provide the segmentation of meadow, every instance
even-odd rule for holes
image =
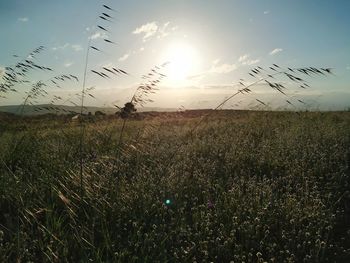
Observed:
[[[350,112],[288,112],[214,111],[205,121],[200,122],[202,113],[191,112],[144,114],[142,118],[125,120],[122,139],[120,135],[124,121],[115,116],[90,117],[81,125],[64,116],[19,117],[0,115],[0,262],[350,262],[350,191]]]

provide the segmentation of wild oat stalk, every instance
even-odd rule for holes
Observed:
[[[88,71],[88,67],[90,55],[90,51],[94,51],[99,53],[103,52],[102,48],[92,45],[92,39],[93,41],[92,34],[89,38],[88,43],[85,60],[85,64],[83,76],[82,88],[81,92],[80,111],[80,140],[79,144],[80,158],[79,164],[80,168],[80,195],[82,199],[83,193],[83,185],[84,163],[84,132],[85,128],[83,120],[83,114],[84,108],[85,96],[88,95],[93,98],[95,97],[91,93],[87,93],[86,84],[86,80]],[[103,38],[103,42],[112,45],[116,45],[116,43],[109,39],[110,29],[105,25],[102,26],[100,22],[109,24],[113,23],[114,16],[110,13],[117,12],[112,8],[104,4],[102,4],[103,11],[99,14],[97,19],[98,23],[95,28],[97,33],[97,30],[104,33],[109,38]],[[128,73],[121,69],[112,67],[112,68],[103,67],[98,69],[93,69],[89,70],[96,75],[105,79],[110,79],[112,75],[128,75]]]
[[[276,64],[273,64],[272,66],[266,69],[259,66],[255,68],[248,72],[249,76],[256,79],[249,83],[246,83],[244,79],[240,79],[238,85],[242,87],[221,102],[210,112],[206,115],[202,117],[200,121],[191,129],[190,134],[192,135],[195,131],[205,119],[211,115],[217,110],[221,108],[229,101],[233,98],[240,94],[248,94],[252,92],[251,88],[258,84],[263,83],[268,86],[274,91],[284,95],[288,99],[284,100],[291,105],[295,105],[291,101],[290,95],[287,92],[287,86],[281,81],[276,78],[282,76],[296,84],[302,89],[311,88],[304,78],[310,76],[318,76],[322,75],[325,76],[333,73],[331,68],[302,67],[304,68],[289,68],[284,69]],[[262,105],[267,106],[267,104],[260,99],[254,99]],[[298,103],[306,104],[303,100],[297,99]]]
[[[136,89],[130,101],[125,103],[124,107],[121,108],[116,105],[115,106],[120,109],[120,115],[123,120],[122,126],[118,143],[119,146],[121,146],[124,131],[127,120],[131,117],[133,113],[137,111],[137,106],[144,107],[145,103],[153,102],[153,100],[149,98],[150,95],[155,93],[159,90],[158,86],[162,79],[167,76],[160,71],[169,63],[163,63],[162,65],[153,67],[148,74],[141,76],[146,81],[140,84]]]
[[[61,88],[60,82],[66,82],[67,80],[72,81],[72,80],[79,81],[77,77],[71,74],[69,75],[62,74],[51,78],[45,81],[38,81],[32,84],[32,88],[28,91],[23,103],[21,109],[21,115],[23,115],[25,106],[29,104],[29,105],[34,106],[38,103],[37,99],[46,97],[49,95],[48,88],[51,88],[54,83],[56,88],[57,87]],[[35,107],[33,111],[40,112],[44,110],[58,112],[60,109],[54,104],[58,101],[62,100],[61,96],[53,95],[53,97],[50,101],[50,105],[46,106]]]
[[[51,88],[53,84],[56,87],[61,88],[60,82],[64,82],[68,80],[74,80],[78,81],[77,77],[71,74],[64,74],[56,76],[44,81],[40,80],[33,83],[32,81],[28,80],[28,75],[31,71],[35,70],[39,70],[45,72],[53,72],[52,68],[40,65],[36,62],[36,56],[45,50],[44,46],[40,46],[33,50],[29,55],[22,59],[13,66],[6,67],[2,77],[2,82],[0,85],[0,93],[2,98],[6,98],[5,94],[6,95],[15,92],[19,92],[19,85],[31,85],[31,88],[27,91],[19,110],[20,115],[23,116],[25,107],[27,105],[36,106],[34,105],[38,103],[37,99],[44,98],[48,96],[48,88]],[[50,110],[57,110],[53,103],[63,98],[58,96],[54,96],[49,106],[36,107],[33,111]],[[14,55],[18,58],[20,56]]]
[[[52,69],[48,67],[42,66],[34,62],[36,55],[40,54],[44,50],[44,46],[40,46],[35,49],[27,56],[19,61],[13,66],[4,67],[6,68],[2,75],[2,83],[0,83],[0,97],[5,99],[7,95],[14,92],[18,92],[18,88],[17,86],[22,84],[26,84],[30,82],[27,78],[30,71],[37,70],[48,71],[52,71]],[[20,56],[14,55],[17,59]]]

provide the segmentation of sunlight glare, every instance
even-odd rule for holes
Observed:
[[[197,54],[196,49],[190,45],[186,43],[174,43],[169,46],[165,53],[164,59],[169,63],[167,71],[168,81],[169,79],[170,84],[175,85],[181,85],[186,81],[187,77],[194,73],[195,70],[198,63]]]

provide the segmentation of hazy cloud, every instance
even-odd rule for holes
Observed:
[[[69,43],[65,43],[64,45],[60,46],[53,47],[52,50],[56,51],[57,50],[62,50],[67,48],[68,46],[69,48]]]
[[[66,62],[65,64],[64,62],[64,67],[66,67],[67,68],[72,66],[73,64],[73,62]]]
[[[231,84],[218,84],[214,85],[208,85],[203,88],[218,89],[228,89],[232,90],[233,85]]]
[[[158,27],[157,22],[153,21],[146,24],[142,25],[134,30],[133,33],[134,34],[143,34],[143,41],[145,41],[149,38],[156,34],[158,29]]]
[[[203,72],[205,73],[201,73],[187,76],[186,79],[189,80],[199,80],[203,78],[203,76],[208,72]]]
[[[283,49],[281,48],[276,48],[273,50],[268,54],[273,55],[274,55],[278,53],[283,51]]]
[[[241,64],[246,65],[251,65],[256,64],[260,62],[260,59],[256,59],[252,60],[248,60]]]
[[[107,38],[107,34],[104,32],[99,31],[97,32],[90,36],[90,37],[92,40],[102,38]]]
[[[226,74],[231,72],[237,69],[239,67],[235,64],[224,63],[220,63],[220,59],[216,59],[212,61],[212,65],[211,68],[203,72],[198,73],[187,77],[187,79],[192,80],[197,80],[197,81],[203,78],[205,75],[214,73],[215,74]]]
[[[140,49],[134,50],[131,52],[128,53],[132,54],[130,53],[135,54],[145,51],[144,50],[146,49],[143,47],[138,48]]]
[[[218,65],[218,63],[217,63],[213,65],[209,71],[210,73],[214,73],[223,74],[229,73],[237,69],[237,65],[235,64],[228,64],[226,63]]]
[[[78,44],[73,44],[75,45],[71,45],[71,46],[74,51],[82,51],[83,50],[82,46]]]
[[[240,56],[238,60],[238,62],[239,62],[243,65],[252,65],[260,62],[260,59],[249,59],[250,55],[249,54],[245,54],[241,56]]]
[[[172,31],[176,30],[177,27],[173,27],[171,30],[169,27],[170,22],[166,22],[163,26],[159,28],[158,33],[158,34],[157,38],[159,39],[167,36],[171,33],[169,32]]]
[[[214,62],[211,62],[215,65],[219,63],[220,61],[220,59],[218,58],[212,61]]]
[[[64,49],[70,48],[74,50],[75,51],[79,51],[83,50],[82,46],[78,44],[74,44],[72,45],[68,43],[63,44],[65,45],[57,46],[52,48],[53,51],[62,50],[66,50]]]
[[[143,34],[143,42],[145,42],[153,37],[157,37],[159,39],[163,38],[167,36],[172,32],[178,29],[178,27],[176,26],[170,27],[170,23],[169,21],[165,23],[162,25],[158,25],[158,22],[154,21],[153,21],[140,26],[140,27],[137,28],[131,33],[136,34]]]
[[[264,15],[266,15],[270,13],[270,11],[268,10],[266,10],[262,13],[264,13]]]
[[[17,21],[23,22],[27,22],[30,20],[26,17],[22,17],[17,19],[19,20]]]
[[[249,56],[248,54],[243,54],[245,55],[240,56],[238,60],[239,62],[243,62],[247,60]]]
[[[130,55],[130,54],[127,53],[125,54],[117,60],[121,61],[124,61],[128,59]]]

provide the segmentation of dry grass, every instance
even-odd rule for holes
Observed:
[[[124,132],[124,145],[119,149],[118,120],[101,121],[86,124],[83,185],[84,198],[82,203],[80,195],[79,156],[79,129],[61,120],[30,122],[23,131],[15,134],[6,128],[17,123],[5,123],[0,135],[1,149],[1,209],[0,226],[2,233],[0,251],[1,261],[56,261],[85,262],[89,260],[96,262],[114,261],[127,262],[181,262],[206,261],[227,262],[231,260],[252,262],[257,260],[272,261],[341,262],[349,258],[348,207],[349,165],[349,143],[350,117],[348,113],[332,113],[242,112],[221,111],[214,114],[197,131],[197,137],[189,138],[187,133],[198,118],[154,118],[142,121],[130,120]],[[22,119],[17,125],[24,125]],[[169,198],[170,204],[164,203]]]

